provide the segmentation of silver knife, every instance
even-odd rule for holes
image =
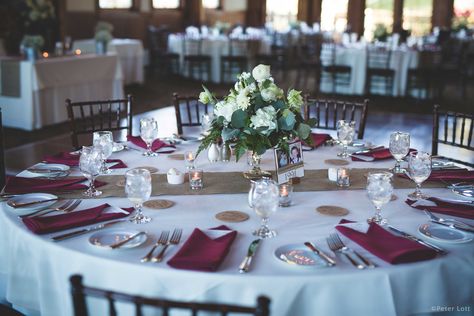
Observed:
[[[447,251],[437,246],[432,244],[412,235],[402,231],[390,225],[386,226],[392,231],[402,236],[403,237],[416,242],[434,250],[440,254],[445,254],[448,252]]]
[[[73,237],[75,237],[86,233],[99,230],[119,223],[129,221],[127,220],[117,220],[98,225],[88,228],[86,228],[67,233],[51,237],[51,239],[55,241],[59,241]]]
[[[461,226],[454,223],[449,223],[445,222],[437,221],[433,219],[430,219],[431,222],[445,226],[455,229],[456,229],[472,233],[474,233],[474,229],[472,228]]]
[[[146,232],[142,231],[141,231],[137,233],[132,235],[121,241],[115,243],[111,245],[110,246],[111,249],[115,249],[120,247],[132,240],[141,235],[146,234]]]
[[[328,264],[330,266],[336,265],[336,261],[330,257],[320,250],[315,247],[311,242],[305,242],[304,245],[314,252],[319,256],[325,260]]]
[[[474,199],[473,201],[465,200],[454,199],[444,198],[435,198],[443,202],[449,203],[460,204],[468,204],[466,205],[474,204]]]
[[[368,149],[366,149],[354,152],[351,154],[357,154],[355,155],[359,154],[370,153],[368,152],[376,151],[380,149],[384,148],[384,146],[378,146]]]
[[[249,271],[249,268],[252,261],[252,259],[255,254],[261,239],[256,239],[250,244],[248,250],[247,255],[239,266],[239,272],[241,273],[245,273]]]

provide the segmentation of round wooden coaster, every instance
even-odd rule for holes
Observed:
[[[125,187],[126,181],[126,179],[124,178],[116,182],[116,185],[119,187]]]
[[[141,166],[136,168],[139,168],[148,170],[151,174],[155,173],[159,171],[160,170],[154,167],[148,166]]]
[[[246,213],[238,211],[222,211],[224,212],[217,213],[215,216],[218,220],[226,222],[242,222],[248,219],[249,219],[249,215]]]
[[[320,213],[320,214],[332,216],[344,216],[348,214],[349,214],[349,210],[345,208],[336,206],[328,205],[323,205],[316,208],[316,211]]]
[[[177,160],[184,160],[184,154],[169,154],[167,157],[170,159]]]
[[[324,161],[324,162],[331,165],[340,166],[348,165],[349,163],[349,161],[341,159],[328,159]]]
[[[392,194],[390,201],[394,201],[398,199],[398,196],[394,194]]]
[[[151,200],[147,201],[144,203],[143,204],[145,207],[153,209],[164,209],[172,207],[175,203],[175,202],[169,200],[161,199],[154,199],[156,200]]]

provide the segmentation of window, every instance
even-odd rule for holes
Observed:
[[[175,9],[179,8],[179,0],[153,0],[152,3],[153,8],[160,9]]]
[[[220,1],[218,0],[202,0],[202,4],[204,8],[211,9],[218,9],[220,6]]]
[[[132,4],[133,0],[99,0],[99,8],[104,9],[128,9],[132,8]]]
[[[298,0],[287,0],[283,1],[279,0],[266,0],[266,17],[267,23],[271,25],[275,30],[279,31],[283,31],[289,28],[291,23],[297,22],[298,4]]]
[[[465,27],[469,28],[474,26],[474,0],[455,0],[454,3],[453,29],[458,30]]]
[[[392,32],[393,26],[394,0],[366,0],[366,5],[364,13],[364,37],[368,40],[372,40],[374,36],[374,32],[378,24],[384,25],[388,32]]]
[[[433,6],[433,0],[405,0],[403,8],[403,28],[406,30],[411,30],[411,34],[416,36],[420,36],[425,35],[430,33],[431,29],[431,21]]]
[[[321,29],[324,31],[335,31],[341,33],[345,31],[347,24],[348,0],[323,0],[321,10]]]

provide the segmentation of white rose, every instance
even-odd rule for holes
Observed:
[[[213,100],[213,98],[211,94],[206,91],[202,91],[199,95],[199,101],[204,104],[207,104]]]
[[[266,127],[266,130],[263,131],[262,134],[267,135],[271,133],[271,131],[275,130],[277,126],[276,121],[276,112],[274,107],[272,106],[268,106],[257,110],[256,114],[255,115],[251,117],[251,122],[250,126],[254,128],[255,129],[263,127]]]
[[[271,74],[270,73],[270,67],[269,65],[265,65],[261,64],[257,66],[252,70],[252,75],[256,81],[262,81],[266,79],[270,78]]]

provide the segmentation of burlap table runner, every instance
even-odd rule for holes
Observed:
[[[156,174],[152,175],[152,196],[167,195],[198,195],[247,193],[250,187],[249,181],[243,177],[242,172],[204,172],[204,187],[200,190],[191,190],[188,182],[178,185],[167,184],[166,174]],[[335,182],[329,181],[327,175],[327,169],[319,170],[305,170],[305,174],[300,183],[294,186],[294,191],[299,192],[322,191],[349,190],[362,190],[366,188],[367,178],[368,172],[381,171],[387,171],[384,169],[352,169],[350,172],[350,178],[351,186],[342,188],[337,186]],[[99,188],[103,193],[101,197],[126,197],[124,188],[116,185],[117,182],[125,176],[115,176],[100,176],[98,180],[107,182],[108,184]],[[395,175],[393,183],[396,189],[416,188],[413,181]],[[428,181],[423,184],[423,188],[444,188],[445,184],[434,181]],[[76,192],[65,194],[57,193],[63,198],[84,198],[81,192]]]

